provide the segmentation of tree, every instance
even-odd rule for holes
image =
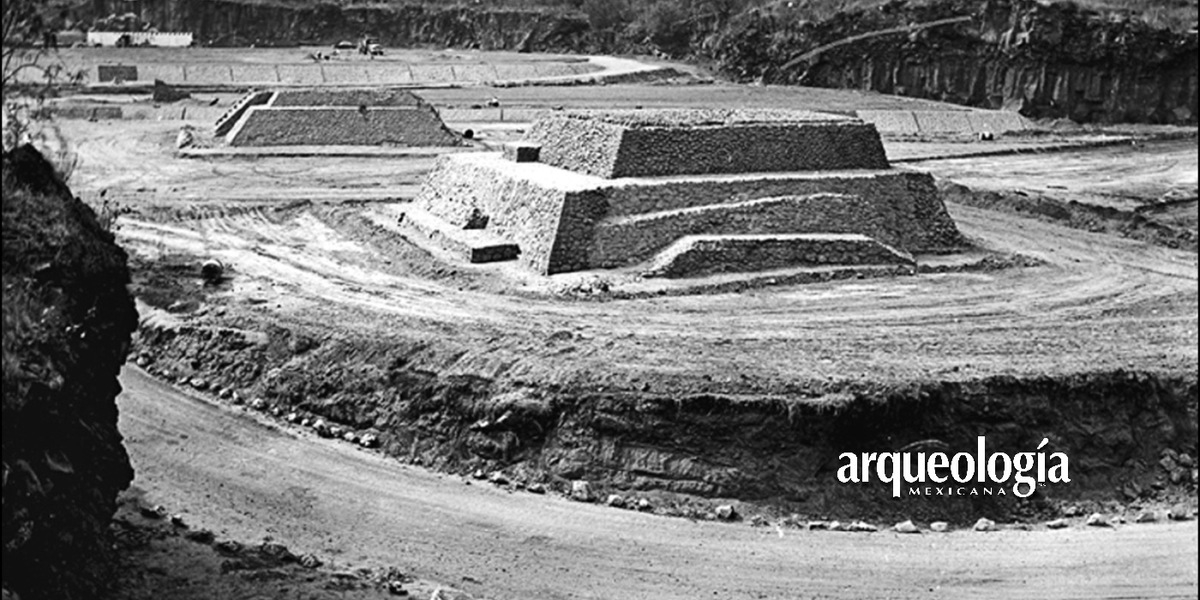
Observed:
[[[52,158],[65,179],[69,175],[77,160],[45,109],[45,99],[55,94],[62,85],[76,83],[82,80],[82,72],[71,72],[58,55],[55,39],[57,21],[47,0],[4,0],[2,28],[3,37],[2,56],[3,147],[6,152],[19,144],[30,143],[39,146],[43,154]]]

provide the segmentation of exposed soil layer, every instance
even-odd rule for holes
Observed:
[[[1105,372],[1036,378],[996,377],[963,381],[917,381],[898,386],[862,382],[793,384],[785,393],[738,395],[660,388],[649,380],[641,390],[610,389],[608,385],[519,383],[481,375],[433,373],[420,365],[429,353],[466,352],[401,338],[382,340],[315,338],[281,327],[253,335],[230,329],[167,326],[155,319],[139,335],[139,363],[175,381],[256,402],[259,409],[299,419],[325,419],[334,438],[356,432],[376,436],[386,452],[412,463],[460,473],[502,471],[511,479],[569,491],[571,481],[588,480],[594,494],[668,492],[708,498],[736,498],[815,518],[890,517],[946,518],[964,522],[983,514],[1030,517],[1054,512],[1062,500],[1121,500],[1132,489],[1132,498],[1154,498],[1173,486],[1156,465],[1164,449],[1196,449],[1197,390],[1195,377],[1148,372]],[[1034,452],[1044,437],[1052,440],[1048,452],[1065,452],[1073,458],[1072,486],[1045,487],[1027,502],[1008,495],[888,501],[887,486],[844,486],[835,480],[841,452],[895,452],[915,442],[936,442],[956,451],[974,451],[977,435],[988,435],[989,451]],[[1184,469],[1177,492],[1193,489],[1195,470]]]
[[[127,486],[133,475],[117,424],[117,372],[124,361],[136,320],[132,299],[125,287],[129,280],[125,254],[89,207],[73,196],[53,167],[31,146],[21,146],[3,155],[3,274],[4,294],[3,509],[5,598],[11,590],[24,599],[90,599],[109,584],[112,551],[108,528],[118,492]]]
[[[900,1],[860,12],[841,13],[825,21],[798,20],[769,11],[752,11],[734,22],[714,45],[713,55],[726,72],[741,80],[864,89],[991,108],[1010,108],[1030,117],[1067,117],[1080,122],[1196,123],[1197,113],[1197,36],[1157,29],[1136,20],[1110,18],[1066,2],[1045,4],[1027,0],[951,0],[910,5]],[[907,29],[909,25],[931,23],[958,17],[963,20],[925,29]],[[866,35],[890,31],[890,35]]]
[[[1141,500],[1125,506],[1080,502],[1057,530],[1038,523],[1000,521],[990,533],[952,527],[948,533],[933,533],[928,522],[916,520],[925,535],[904,535],[887,530],[890,522],[875,522],[878,532],[829,531],[830,522],[808,524],[798,517],[760,518],[746,506],[731,502],[747,523],[711,522],[713,510],[695,512],[699,519],[662,518],[679,511],[670,498],[650,495],[631,499],[623,508],[571,501],[556,494],[520,493],[516,482],[455,477],[407,465],[341,441],[319,438],[312,428],[283,424],[253,410],[219,405],[186,389],[165,385],[132,368],[122,374],[121,423],[138,474],[135,483],[152,503],[164,505],[193,529],[211,528],[221,540],[241,539],[251,555],[259,549],[256,541],[269,536],[298,555],[315,554],[339,571],[362,566],[381,574],[391,570],[448,583],[471,594],[449,598],[502,600],[608,598],[793,600],[798,597],[923,599],[1000,598],[1186,598],[1196,595],[1196,522],[1166,522],[1163,509]],[[176,579],[151,570],[146,580],[165,597],[188,598],[167,593],[189,582],[236,593],[201,595],[305,600],[328,597],[310,583],[326,580],[323,572],[309,571],[299,580],[259,578],[258,594],[250,594],[252,574],[276,576],[276,569],[237,571],[195,582],[195,573],[216,570],[210,549],[183,541],[192,547]],[[1111,527],[1088,527],[1083,523],[1094,510],[1108,516]],[[154,560],[170,549],[152,543],[151,555],[134,558]],[[1157,523],[1135,522],[1144,512],[1155,516]],[[1193,502],[1180,507],[1179,515],[1194,514]],[[411,597],[430,599],[413,584]]]

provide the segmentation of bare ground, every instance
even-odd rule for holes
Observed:
[[[279,427],[249,412],[233,412],[159,383],[134,369],[122,375],[121,423],[137,475],[134,485],[145,491],[149,500],[181,513],[186,523],[214,530],[222,538],[257,540],[268,537],[285,542],[294,553],[316,553],[340,566],[394,567],[423,579],[443,582],[483,598],[656,598],[990,598],[1007,597],[1072,598],[1192,598],[1197,593],[1196,523],[1122,526],[1112,529],[1074,527],[1068,530],[906,535],[891,533],[859,534],[696,522],[573,502],[559,497],[517,493],[400,464],[370,452]],[[154,577],[146,581],[148,592],[238,588],[209,574],[188,589]],[[289,594],[275,584],[276,598],[342,597]]]
[[[982,250],[1033,259],[1024,268],[756,289],[740,294],[703,294],[632,300],[562,298],[483,268],[446,262],[371,226],[368,217],[382,204],[411,199],[433,160],[419,157],[339,158],[177,159],[169,149],[181,122],[72,123],[66,127],[82,160],[71,184],[86,201],[115,200],[132,212],[119,220],[119,237],[136,258],[144,298],[186,326],[263,330],[278,327],[348,343],[414,343],[422,348],[410,367],[448,376],[478,376],[581,390],[592,388],[664,395],[719,394],[751,402],[844,383],[970,382],[997,376],[1032,380],[1116,371],[1194,379],[1197,359],[1197,254],[994,207],[948,203],[963,233]],[[487,597],[964,597],[1041,596],[1195,597],[1194,525],[902,537],[887,533],[867,537],[688,522],[490,489],[264,424],[256,417],[213,407],[129,372],[121,409],[139,480],[151,500],[184,512],[187,520],[238,540],[273,538],[350,566],[400,564],[422,578],[453,584]],[[1159,202],[1195,188],[1196,149],[1192,143],[1149,145],[1137,153],[1111,147],[1064,155],[1000,156],[906,164],[981,189],[1036,189],[1069,203],[1165,211],[1164,224],[1194,232],[1194,205]],[[505,105],[586,106],[617,102],[649,106],[690,106],[707,103],[788,105],[802,97],[841,101],[846,110],[880,106],[881,97],[777,90],[609,86],[503,90]],[[228,264],[231,278],[219,288],[203,289],[191,268],[208,256]],[[481,90],[434,92],[439,105],[476,102]],[[942,150],[909,146],[888,150],[932,157]],[[517,136],[518,129],[497,127],[495,136]]]

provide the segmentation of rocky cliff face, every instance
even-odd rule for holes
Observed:
[[[1067,3],[1045,5],[1029,0],[950,0],[917,7],[898,0],[874,10],[841,14],[818,24],[764,11],[751,12],[710,41],[711,52],[723,71],[738,79],[826,87],[865,89],[990,108],[1010,108],[1030,117],[1066,117],[1082,122],[1196,123],[1197,115],[1197,43],[1195,35],[1178,34],[1133,20],[1108,18]],[[866,34],[964,16],[970,19],[917,31],[899,31],[833,46],[836,42]]]
[[[249,2],[234,0],[92,0],[93,15],[98,17],[132,10],[163,31],[192,31],[200,44],[221,46],[323,44],[357,40],[366,33],[387,47],[433,46],[490,50],[583,51],[589,44],[589,26],[586,15],[534,9],[475,8],[468,5],[433,6],[376,4],[345,7],[332,3]]]
[[[94,599],[109,577],[109,527],[117,493],[131,482],[132,470],[117,427],[118,370],[124,361],[137,317],[126,284],[130,281],[125,255],[89,208],[73,196],[45,159],[29,145],[3,155],[3,550],[5,599],[13,592],[24,599]]]

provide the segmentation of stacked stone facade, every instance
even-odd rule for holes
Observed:
[[[375,90],[298,89],[273,92],[260,92],[250,95],[217,124],[217,135],[224,135],[231,146],[264,146],[327,145],[433,147],[457,146],[462,144],[461,139],[446,127],[435,109],[411,92],[391,89]]]
[[[888,163],[875,127],[857,120],[829,115],[772,111],[721,111],[668,111],[560,112],[538,121],[530,131],[525,141],[541,146],[541,160],[552,166],[605,178],[645,177],[658,176],[887,168]]]
[[[519,160],[516,152],[443,156],[415,201],[414,208],[461,230],[485,222],[488,232],[519,246],[519,260],[535,271],[546,274],[660,264],[666,251],[680,240],[691,240],[690,251],[678,255],[687,268],[658,268],[659,273],[700,273],[724,271],[726,267],[698,265],[698,261],[738,258],[734,270],[829,265],[831,256],[845,264],[863,264],[849,255],[862,251],[861,258],[895,264],[894,256],[954,250],[963,243],[928,174],[890,170],[874,127],[853,119],[807,113],[703,111],[572,113],[550,116],[534,125],[523,144],[528,150]],[[838,252],[809,251],[815,247],[832,248]],[[756,255],[764,263],[755,268]],[[541,162],[528,162],[536,154]]]

